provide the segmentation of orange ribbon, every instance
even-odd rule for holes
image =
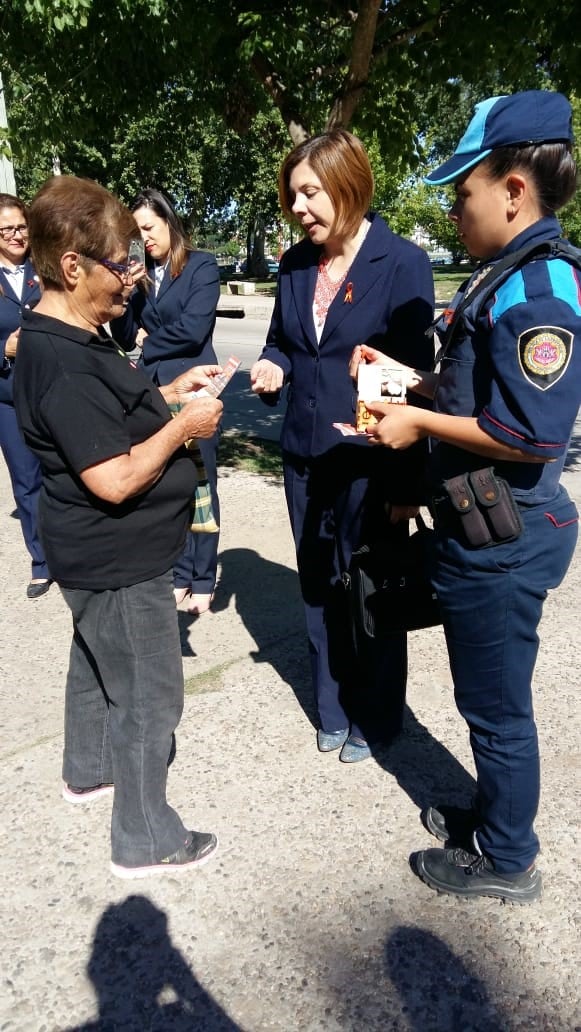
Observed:
[[[346,289],[344,299],[344,303],[353,303],[353,286],[352,282],[347,282]]]

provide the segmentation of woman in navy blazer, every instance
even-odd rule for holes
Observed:
[[[343,437],[333,423],[355,423],[356,391],[349,374],[349,357],[356,344],[382,340],[389,355],[430,358],[432,349],[425,332],[432,319],[433,280],[427,255],[413,244],[393,234],[381,217],[368,212],[373,192],[373,176],[361,141],[344,130],[334,130],[306,141],[291,152],[282,166],[279,183],[282,210],[300,223],[307,237],[284,254],[279,273],[277,297],[265,348],[251,371],[252,388],[268,403],[277,403],[283,384],[288,383],[288,404],[281,436],[286,494],[305,609],[319,726],[316,742],[323,753],[341,748],[340,759],[349,763],[369,757],[373,742],[388,741],[401,728],[407,672],[406,635],[392,635],[386,647],[368,655],[364,670],[355,665],[341,576],[364,534],[383,533],[398,547],[421,500],[423,449],[391,454],[370,447],[366,438]]]
[[[28,233],[25,205],[13,195],[1,193],[0,201],[0,446],[10,475],[14,497],[25,543],[31,557],[31,579],[27,589],[27,597],[32,599],[40,597],[49,589],[51,582],[43,550],[37,534],[37,512],[41,478],[39,462],[25,444],[17,423],[12,394],[13,368],[18,345],[22,308],[33,308],[40,298],[39,280],[28,257]]]
[[[136,198],[130,206],[141,232],[151,279],[144,279],[131,295],[124,319],[113,321],[112,334],[126,345],[141,347],[139,364],[155,383],[161,386],[169,384],[179,375],[196,365],[217,363],[212,338],[220,292],[219,273],[215,258],[208,253],[194,250],[172,205],[161,191],[147,187]],[[174,570],[174,591],[177,605],[188,599],[187,610],[198,615],[210,608],[216,580],[219,535],[215,533],[188,533],[184,552]],[[219,524],[219,501],[217,491],[217,464],[216,457],[219,435],[219,430],[212,438],[198,441],[210,483],[214,515]]]

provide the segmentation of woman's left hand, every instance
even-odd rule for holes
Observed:
[[[19,328],[11,333],[6,340],[5,347],[5,356],[7,359],[11,359],[15,358],[18,346],[20,330]]]
[[[370,412],[378,418],[379,422],[367,428],[367,432],[371,444],[379,444],[396,449],[405,449],[429,434],[423,423],[424,410],[413,406],[395,404],[387,402],[366,402],[366,406]]]
[[[145,264],[133,260],[129,266],[129,272],[134,285],[140,280],[147,276],[147,270]]]

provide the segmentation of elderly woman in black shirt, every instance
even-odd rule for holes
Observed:
[[[125,879],[190,867],[208,858],[216,846],[216,836],[188,830],[166,799],[167,767],[174,733],[183,709],[183,667],[173,593],[172,568],[184,545],[196,469],[183,444],[192,437],[210,437],[218,426],[222,405],[214,398],[189,399],[193,390],[208,383],[219,366],[198,366],[165,387],[157,387],[131,362],[102,327],[121,313],[133,281],[127,248],[139,231],[130,212],[98,184],[72,177],[55,177],[42,187],[29,209],[30,245],[43,286],[43,296],[35,310],[25,314],[15,372],[15,406],[26,442],[40,460],[43,477],[39,506],[39,528],[52,573],[72,613],[74,630],[66,688],[63,795],[69,802],[83,802],[114,789],[112,824],[112,871]],[[173,420],[167,404],[186,402]]]

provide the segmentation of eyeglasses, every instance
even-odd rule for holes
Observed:
[[[119,263],[106,258],[98,259],[93,258],[90,256],[82,254],[79,256],[102,265],[117,275],[123,278],[126,278],[131,275],[131,269],[136,264],[135,259],[131,259],[126,263]]]
[[[107,259],[99,259],[98,263],[106,267],[106,268],[122,277],[126,277],[131,275],[131,269],[136,263],[134,259],[132,259],[126,263],[120,263]]]
[[[26,224],[20,224],[15,226],[10,225],[2,227],[0,227],[0,236],[5,240],[10,240],[15,236],[16,232],[22,236],[28,236],[28,228]]]

